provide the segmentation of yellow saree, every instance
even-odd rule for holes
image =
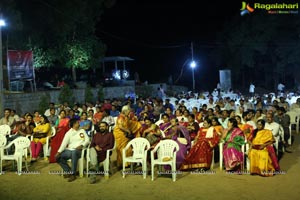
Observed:
[[[272,160],[269,154],[267,147],[264,148],[260,150],[258,149],[254,149],[253,147],[257,145],[262,145],[274,140],[272,132],[269,130],[264,129],[259,131],[258,131],[256,136],[252,141],[252,148],[251,148],[250,148],[248,156],[249,156],[250,162],[250,173],[253,174],[257,174],[263,176],[271,176],[275,173],[275,169],[273,165]]]
[[[117,166],[120,167],[122,166],[122,151],[128,143],[131,140],[125,136],[125,133],[121,128],[129,129],[135,136],[136,137],[140,137],[140,132],[142,127],[140,123],[138,121],[130,120],[123,114],[120,114],[117,120],[116,125],[113,131],[116,143],[117,161]],[[131,149],[129,149],[126,153],[127,156],[131,155],[132,153]]]

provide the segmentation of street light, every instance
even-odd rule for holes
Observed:
[[[3,85],[3,73],[2,56],[2,30],[2,26],[5,26],[5,21],[3,20],[1,14],[0,16],[0,111],[2,114],[4,103],[4,99],[3,94],[4,96]]]
[[[192,74],[193,88],[193,92],[195,92],[195,82],[194,71],[195,66],[196,68],[196,63],[193,59],[190,65],[190,66],[192,69]]]

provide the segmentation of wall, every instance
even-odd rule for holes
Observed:
[[[49,96],[49,102],[53,102],[58,104],[58,98],[61,90],[51,90],[47,91],[40,91],[32,93],[4,93],[4,108],[10,108],[16,110],[17,114],[22,115],[27,112],[32,112],[39,109],[39,105],[43,96]],[[107,87],[103,88],[104,98],[124,98],[126,94],[135,93],[135,86],[125,86],[121,87]],[[85,103],[85,89],[73,89],[73,95],[75,98],[75,102],[81,103]],[[167,91],[170,90],[173,92],[187,91],[187,87],[177,86],[173,86],[171,87],[164,84],[163,86]],[[151,85],[147,85],[152,89],[151,93],[153,97],[156,95],[157,88],[161,84],[155,84]],[[94,88],[92,91],[94,98],[95,102],[97,98],[98,88]],[[3,110],[0,114],[1,118],[3,115]]]

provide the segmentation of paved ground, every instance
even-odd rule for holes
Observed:
[[[78,178],[76,181],[69,183],[59,175],[51,173],[61,169],[57,164],[49,164],[45,161],[41,160],[29,167],[31,174],[24,174],[20,176],[11,171],[11,166],[5,163],[6,173],[0,176],[0,199],[20,199],[24,200],[29,199],[55,199],[59,200],[72,199],[78,199],[82,200],[89,199],[105,200],[114,199],[140,199],[144,200],[149,199],[170,199],[174,200],[179,199],[199,200],[222,199],[254,200],[259,199],[294,200],[299,199],[300,195],[300,135],[294,135],[295,139],[293,146],[294,152],[290,154],[284,154],[280,162],[284,174],[266,178],[258,176],[226,174],[224,171],[220,171],[216,165],[213,174],[193,174],[186,172],[182,174],[178,174],[176,182],[172,182],[171,177],[167,176],[156,177],[155,181],[151,181],[150,175],[144,180],[141,175],[127,175],[125,179],[122,178],[121,173],[114,168],[114,174],[107,180],[100,176],[97,184],[90,185],[87,178]],[[113,158],[116,158],[114,153]]]

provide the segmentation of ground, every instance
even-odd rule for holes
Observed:
[[[254,200],[258,199],[295,200],[300,198],[300,175],[299,171],[300,161],[300,134],[294,135],[295,141],[292,147],[294,153],[285,153],[280,161],[283,174],[277,175],[273,177],[268,177],[252,176],[248,174],[241,175],[231,174],[219,170],[217,163],[212,174],[193,174],[186,172],[177,175],[177,179],[174,183],[170,176],[165,176],[156,177],[153,182],[150,175],[144,180],[141,175],[128,175],[123,179],[120,172],[114,167],[113,174],[108,180],[102,176],[98,176],[98,182],[93,185],[89,184],[87,177],[79,178],[70,183],[61,176],[53,173],[61,169],[57,164],[48,164],[48,162],[41,160],[30,165],[29,169],[32,174],[26,174],[18,175],[11,171],[11,165],[4,163],[5,173],[0,176],[0,197],[5,200],[16,199],[29,200],[42,199],[54,199],[61,200],[70,199],[91,200],[95,199],[99,200],[120,199],[141,199],[145,200],[150,199],[162,199],[166,200],[187,199],[191,200],[195,199],[199,200],[222,199]],[[115,152],[112,157],[115,159]]]

